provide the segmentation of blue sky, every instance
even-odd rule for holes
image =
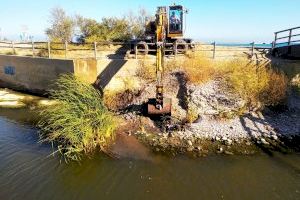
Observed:
[[[49,14],[49,10],[55,6],[59,6],[63,8],[71,15],[78,14],[99,20],[103,17],[108,16],[121,16],[125,14],[130,10],[134,11],[141,7],[146,8],[150,13],[154,14],[157,6],[164,5],[169,5],[174,3],[181,4],[188,8],[186,35],[200,41],[209,42],[215,40],[219,42],[251,42],[253,41],[270,43],[273,38],[273,32],[291,27],[300,26],[300,0],[197,0],[178,0],[180,1],[159,0],[58,0],[0,0],[1,9],[0,16],[0,21],[1,35],[11,39],[18,38],[22,30],[27,26],[29,32],[36,39],[46,39],[44,31],[48,25]]]

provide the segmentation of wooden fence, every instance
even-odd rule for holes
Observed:
[[[136,44],[125,42],[97,42],[81,44],[74,43],[70,43],[44,42],[16,42],[0,41],[0,54],[4,54],[19,55],[37,57],[60,58],[68,59],[75,58],[91,58],[98,59],[103,57],[114,58],[114,56],[119,56],[116,58],[125,58],[125,55],[132,55],[131,58],[138,59],[140,53],[142,55],[144,50],[138,49]],[[215,42],[210,44],[198,43],[193,43],[194,48],[189,51],[196,52],[209,52],[209,57],[214,58],[224,56],[225,54],[220,52],[241,52],[241,56],[243,54],[247,54],[251,57],[253,57],[256,51],[263,51],[267,52],[272,47],[261,47],[257,46],[254,42],[248,44],[242,45],[230,45],[230,46],[219,44]],[[177,49],[177,45],[184,44],[178,43],[174,47],[165,49],[166,54],[176,56],[182,53],[180,49]],[[147,50],[150,54],[156,51],[155,47]],[[153,43],[147,43],[148,46],[152,46],[156,44]],[[167,46],[173,46],[173,43],[166,43]],[[230,54],[228,53],[228,57]]]

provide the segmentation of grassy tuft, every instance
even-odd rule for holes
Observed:
[[[57,144],[58,149],[57,151],[62,154],[66,161],[72,160],[79,161],[83,155],[91,153],[97,148],[101,148],[104,152],[106,148],[114,138],[115,123],[112,115],[103,104],[101,93],[89,84],[72,75],[62,75],[55,84],[56,89],[50,91],[50,98],[56,100],[58,104],[48,107],[42,108],[40,114],[41,118],[37,125],[41,129],[40,134],[40,142],[49,142]]]

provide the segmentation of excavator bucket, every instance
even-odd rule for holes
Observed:
[[[156,106],[156,99],[154,98],[150,99],[149,98],[147,105],[147,114],[150,116],[158,116],[167,115],[171,115],[171,111],[172,103],[170,98],[164,98],[163,101],[163,105],[161,109],[158,109]]]

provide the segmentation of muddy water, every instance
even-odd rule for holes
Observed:
[[[271,157],[263,153],[252,156],[227,156],[219,155],[195,159],[183,157],[170,158],[156,155],[148,155],[152,159],[143,159],[135,156],[116,160],[100,154],[85,160],[80,164],[75,163],[67,164],[59,162],[59,158],[47,157],[51,152],[51,146],[37,144],[37,130],[29,124],[31,120],[26,110],[0,110],[0,200],[13,199],[127,199],[133,200],[138,199],[245,199],[300,199],[300,154],[285,155],[276,153]]]

